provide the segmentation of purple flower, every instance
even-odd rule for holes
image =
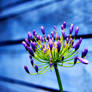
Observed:
[[[55,31],[56,30],[56,26],[54,26]]]
[[[45,49],[44,49],[44,53],[45,55],[47,50]]]
[[[33,67],[34,64],[33,59],[31,59],[31,64]]]
[[[86,56],[88,52],[88,48],[85,48],[83,52],[82,50],[82,58]]]
[[[47,36],[47,40],[49,41],[50,37],[49,33]]]
[[[29,31],[28,33],[28,39],[31,40],[32,40],[32,35]]]
[[[50,69],[52,67],[53,63],[51,61],[50,64]]]
[[[70,38],[70,44],[74,45],[72,44],[74,43],[72,38]]]
[[[70,34],[72,34],[74,26],[75,25],[71,24],[70,29]]]
[[[82,63],[84,64],[88,64],[88,60],[87,60],[83,58],[78,58],[80,57],[76,58]]]
[[[74,45],[73,43],[73,48],[75,48],[75,52],[78,48],[79,49],[80,44],[78,40]]]
[[[24,68],[27,73],[30,73],[27,66],[25,64]]]
[[[61,24],[61,30],[65,29],[64,28],[63,24],[62,26]]]
[[[57,43],[57,49],[59,53],[61,46],[60,40],[58,40]]]
[[[66,43],[68,44],[69,40],[68,36],[66,39]]]
[[[28,46],[30,46],[30,44],[27,38],[25,38],[25,41]]]
[[[45,30],[43,26],[41,26],[41,31],[44,35],[45,34]]]
[[[42,38],[42,42],[46,41],[44,40],[46,39]]]
[[[30,55],[29,58],[32,59],[32,55]]]
[[[82,39],[82,38],[80,37],[79,42],[81,45]]]
[[[66,28],[66,22],[64,20],[63,27]]]
[[[77,36],[79,29],[79,27],[77,25],[75,32],[75,38]]]
[[[65,33],[63,29],[62,32],[63,39],[65,39]]]
[[[31,40],[31,46],[34,51],[36,50],[36,42],[32,42]]]
[[[38,34],[36,38],[38,39],[36,40],[40,40],[40,36]]]
[[[54,37],[54,33],[52,31],[51,33],[52,37]]]
[[[50,49],[51,50],[52,50],[53,44],[52,40],[50,39],[49,45]]]
[[[73,48],[75,48],[75,50],[79,49],[80,45],[82,41],[82,38],[80,38],[74,45],[73,43]]]
[[[78,57],[76,55],[74,58],[74,64],[78,63],[77,62]]]
[[[40,40],[42,40],[42,37],[40,35]]]
[[[27,48],[27,49],[32,56],[34,56],[34,54],[32,48],[28,47]]]
[[[33,34],[35,37],[36,32],[34,28],[33,30]]]
[[[35,70],[38,74],[38,67],[39,66],[35,65]]]
[[[67,38],[70,38],[70,34],[69,35],[68,33]]]
[[[54,26],[54,34],[56,34],[56,26]]]
[[[64,60],[64,56],[62,56],[62,62]]]
[[[28,47],[25,41],[22,42],[22,43],[26,49]]]

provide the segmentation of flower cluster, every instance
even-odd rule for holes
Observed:
[[[28,38],[24,39],[26,40],[22,42],[22,43],[27,51],[29,52],[30,62],[33,68],[35,69],[36,73],[30,73],[30,72],[27,66],[25,64],[24,68],[26,71],[28,73],[32,75],[37,74],[42,74],[46,72],[46,71],[50,69],[52,71],[54,65],[57,64],[58,66],[65,67],[70,67],[74,66],[74,65],[79,63],[88,64],[88,60],[85,59],[86,54],[87,55],[88,50],[86,47],[83,52],[82,50],[81,57],[79,57],[77,56],[78,50],[82,41],[82,38],[81,38],[76,42],[74,42],[75,39],[78,33],[79,29],[78,25],[75,29],[75,32],[74,37],[71,36],[74,29],[74,25],[72,23],[70,26],[69,30],[69,34],[67,35],[65,34],[66,26],[66,22],[64,22],[61,26],[61,36],[58,35],[56,30],[57,30],[55,25],[52,33],[51,31],[51,35],[47,34],[49,35],[46,36],[44,27],[42,25],[41,27],[41,31],[43,35],[44,36],[39,36],[36,32],[34,28],[33,32],[33,36],[29,31],[28,34]],[[40,63],[35,64],[34,60],[35,61],[37,61]]]

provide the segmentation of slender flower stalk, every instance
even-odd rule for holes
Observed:
[[[75,37],[73,39],[72,36],[71,37],[74,27],[73,23],[72,25],[71,23],[69,30],[69,34],[67,35],[65,34],[66,28],[66,22],[64,22],[61,26],[61,36],[59,36],[60,34],[58,35],[57,31],[56,26],[54,26],[54,30],[50,35],[48,34],[46,38],[45,31],[45,30],[43,26],[41,26],[41,31],[43,35],[44,36],[39,36],[36,32],[34,28],[33,32],[33,36],[29,31],[28,34],[28,39],[26,38],[22,43],[27,51],[28,51],[30,59],[30,62],[35,71],[35,73],[32,73],[32,70],[31,72],[25,64],[24,68],[25,70],[28,74],[33,75],[38,74],[42,74],[49,70],[51,70],[52,71],[54,67],[56,75],[58,83],[60,90],[60,92],[63,92],[63,88],[61,80],[58,69],[58,66],[65,67],[72,67],[79,63],[88,64],[88,60],[85,58],[88,52],[88,50],[86,47],[83,52],[82,50],[81,57],[77,56],[78,50],[80,47],[82,42],[82,38],[81,38],[76,42],[75,43],[75,39],[78,34],[79,28],[78,25],[75,30],[75,35],[74,33]],[[38,61],[39,63],[35,64],[37,63],[34,61]],[[34,38],[34,42],[33,40]]]

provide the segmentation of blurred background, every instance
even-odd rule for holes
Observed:
[[[59,68],[60,73],[64,90],[66,91],[75,92],[92,92],[92,64],[91,60],[92,52],[92,0],[0,0],[0,92],[47,92],[51,90],[54,92],[58,91],[58,86],[56,77],[54,71],[52,72],[49,71],[42,75],[37,75],[31,76],[26,73],[24,69],[24,65],[28,65],[32,71],[31,67],[28,53],[25,50],[21,43],[22,40],[26,37],[28,32],[32,32],[33,29],[36,29],[37,33],[41,35],[40,27],[42,24],[45,28],[47,34],[53,31],[53,26],[56,25],[57,27],[58,34],[62,34],[60,29],[61,25],[65,20],[67,24],[66,34],[67,32],[68,34],[70,24],[73,23],[76,29],[76,26],[79,26],[79,33],[78,35],[83,37],[83,41],[79,50],[80,54],[84,48],[88,47],[89,52],[88,53],[86,57],[88,59],[89,63],[88,65],[79,64],[75,66],[72,68]]]

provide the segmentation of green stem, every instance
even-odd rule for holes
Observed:
[[[58,69],[57,64],[55,64],[54,67],[57,79],[60,91],[61,92],[63,92],[63,89],[60,77]]]

